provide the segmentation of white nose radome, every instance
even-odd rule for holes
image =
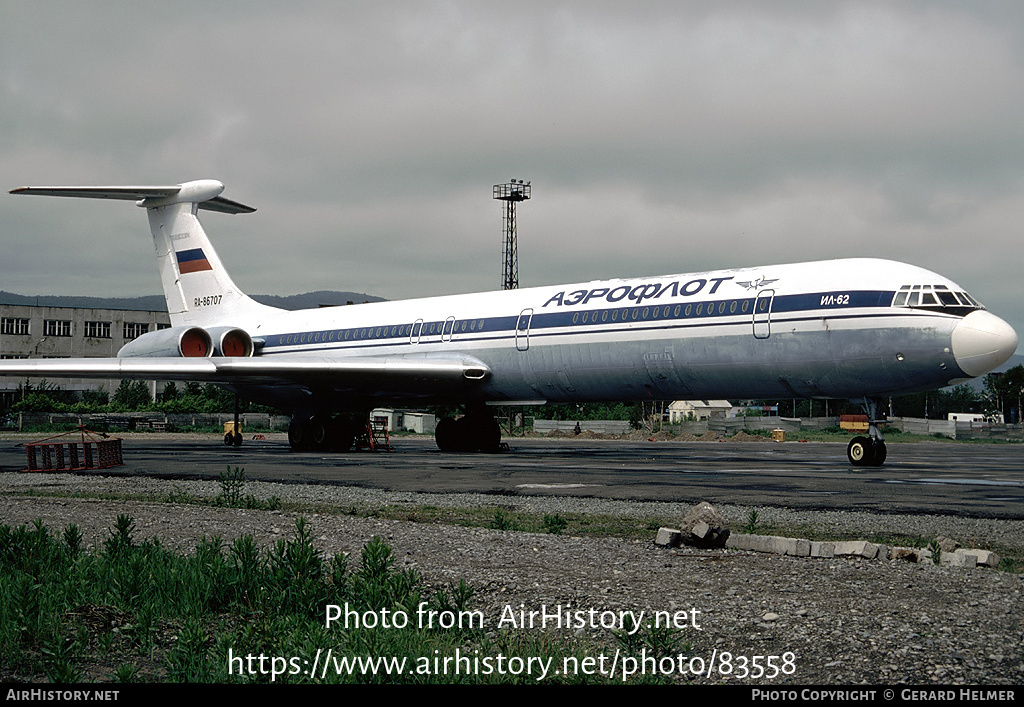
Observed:
[[[970,313],[957,324],[952,333],[952,351],[957,364],[965,373],[972,377],[980,376],[992,370],[1010,358],[1015,352],[1018,342],[1017,334],[1011,326],[1001,319],[982,309]]]

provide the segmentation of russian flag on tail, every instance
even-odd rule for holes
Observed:
[[[179,271],[181,274],[187,273],[213,270],[212,266],[200,247],[175,253]]]

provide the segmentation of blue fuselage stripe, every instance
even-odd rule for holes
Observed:
[[[266,336],[263,353],[292,353],[305,350],[361,350],[385,347],[446,342],[453,337],[460,343],[511,339],[517,336],[543,337],[665,330],[676,330],[728,325],[749,325],[757,317],[770,318],[773,323],[815,320],[826,316],[831,319],[871,318],[881,316],[920,316],[922,312],[905,307],[891,307],[894,291],[850,291],[839,293],[812,293],[774,296],[769,304],[766,299],[747,298],[634,305],[627,307],[584,309],[563,307],[551,312],[535,311],[529,318],[515,315],[468,319],[453,319],[309,331]],[[850,314],[844,312],[859,309],[884,309],[885,313],[877,312]]]

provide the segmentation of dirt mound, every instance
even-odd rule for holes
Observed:
[[[617,439],[619,435],[611,435],[606,433],[602,433],[589,430],[584,430],[578,435],[574,435],[579,439],[595,439],[600,440],[613,439]]]
[[[730,441],[743,442],[771,442],[772,440],[759,435],[750,434],[742,430],[730,438]]]

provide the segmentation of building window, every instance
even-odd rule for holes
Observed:
[[[72,334],[72,322],[69,320],[44,320],[44,336],[61,337],[70,337]]]
[[[111,338],[110,326],[110,322],[91,322],[87,321],[85,324],[85,338],[100,338],[107,339]]]
[[[29,319],[25,318],[8,318],[4,317],[0,323],[0,333],[11,335],[29,335]]]
[[[159,330],[163,330],[171,328],[171,325],[168,323],[159,322],[161,323],[157,323],[156,328],[159,332]]]
[[[148,323],[137,323],[125,322],[123,330],[124,340],[132,340],[148,332],[149,327]]]

